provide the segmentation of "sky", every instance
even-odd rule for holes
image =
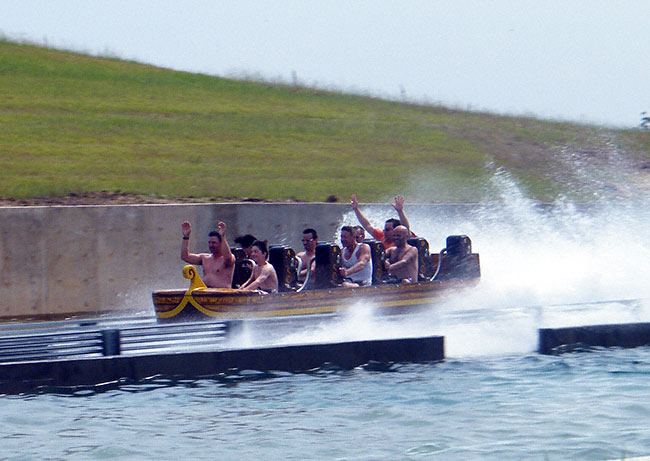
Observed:
[[[117,57],[175,69],[228,77],[265,79],[420,103],[440,104],[455,108],[627,128],[639,126],[643,111],[650,112],[650,0],[454,0],[374,1],[310,0],[193,0],[0,0],[0,33],[8,38],[97,55]]]

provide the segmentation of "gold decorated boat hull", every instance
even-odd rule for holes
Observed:
[[[337,288],[263,294],[254,292],[231,289],[201,288],[186,290],[161,290],[153,292],[153,301],[158,322],[191,321],[206,319],[235,319],[298,316],[334,313],[359,303],[374,306],[380,313],[393,314],[415,312],[441,302],[450,295],[465,287],[476,284],[477,280],[471,281],[438,281],[409,284],[391,284],[352,288]]]

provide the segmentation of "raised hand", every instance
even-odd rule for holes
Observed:
[[[223,238],[226,232],[226,224],[223,222],[219,222],[217,225],[217,231],[220,235]]]
[[[191,233],[191,225],[189,222],[185,221],[182,224],[182,233],[183,237],[189,237]]]
[[[404,204],[405,200],[403,196],[399,195],[395,197],[395,202],[391,204],[395,210],[399,212],[398,213],[403,211]]]
[[[354,211],[357,211],[358,209],[358,201],[356,195],[352,194],[354,195],[351,195],[350,203],[351,207]]]

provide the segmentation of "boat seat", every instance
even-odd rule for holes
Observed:
[[[310,281],[310,288],[330,288],[338,286],[342,282],[342,278],[339,273],[339,269],[341,266],[341,250],[338,245],[327,242],[319,242],[316,247],[315,252],[315,267],[313,277],[314,280],[313,285]]]
[[[435,280],[446,280],[455,279],[459,280],[480,279],[480,263],[478,254],[472,252],[472,247],[470,238],[464,235],[453,235],[447,237],[447,245],[441,254],[432,254],[429,258],[434,274],[439,264],[440,269],[436,275]]]
[[[242,248],[231,248],[231,252],[236,258],[234,271],[233,274],[232,288],[238,288],[246,282],[250,277],[252,270],[252,268],[250,264],[250,260],[248,260]]]
[[[429,280],[433,274],[433,271],[431,267],[431,259],[429,253],[429,245],[426,239],[419,237],[414,237],[407,240],[408,244],[415,247],[418,251],[418,280],[420,281]]]
[[[273,266],[276,272],[278,280],[278,291],[280,292],[295,291],[297,287],[297,273],[295,252],[291,247],[284,245],[271,245],[269,248],[269,261]]]
[[[380,284],[386,275],[384,267],[385,255],[385,250],[384,246],[380,241],[373,239],[366,239],[362,242],[370,245],[373,272],[372,275],[372,285]]]

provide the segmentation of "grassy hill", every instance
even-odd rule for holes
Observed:
[[[650,133],[636,130],[620,130],[415,105],[268,83],[239,81],[175,71],[114,59],[108,59],[0,41],[0,197],[18,198],[60,196],[98,191],[116,191],[165,197],[293,199],[322,202],[332,195],[344,201],[354,192],[365,202],[384,200],[397,192],[405,194],[410,202],[452,202],[490,200],[496,193],[490,181],[497,171],[509,175],[529,197],[549,202],[561,195],[586,200],[600,189],[634,187],[645,179],[646,166],[650,163]]]

